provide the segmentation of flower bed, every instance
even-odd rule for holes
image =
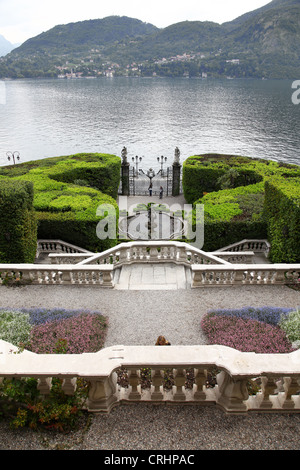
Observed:
[[[107,319],[99,312],[83,310],[47,309],[34,308],[32,309],[21,309],[21,311],[5,309],[0,311],[0,338],[17,346],[21,346],[33,352],[41,354],[52,353],[80,354],[86,352],[96,352],[103,348],[107,325]]]
[[[264,354],[287,353],[292,352],[295,348],[291,341],[296,341],[295,334],[292,338],[289,334],[288,329],[282,326],[290,324],[289,318],[293,318],[293,333],[295,329],[294,323],[298,321],[298,332],[299,330],[299,315],[294,320],[293,309],[286,308],[266,307],[259,308],[247,307],[245,308],[230,310],[218,310],[208,312],[201,321],[201,327],[207,337],[209,344],[219,344],[233,348],[243,352],[252,352]]]
[[[86,352],[95,352],[100,350],[104,345],[105,336],[107,327],[107,320],[100,312],[80,310],[50,309],[24,309],[20,310],[2,309],[0,313],[0,338],[17,346],[41,354],[80,354]],[[28,426],[35,429],[39,426],[49,429],[64,431],[75,428],[84,416],[83,405],[88,395],[89,383],[82,379],[77,379],[77,387],[73,396],[66,396],[62,389],[62,380],[58,378],[52,380],[52,387],[50,393],[47,397],[43,397],[37,390],[37,379],[31,378],[22,379],[12,378],[5,378],[0,384],[0,418],[8,418],[13,428]]]

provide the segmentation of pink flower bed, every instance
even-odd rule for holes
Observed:
[[[264,354],[281,353],[289,353],[294,350],[285,333],[280,327],[268,324],[263,322],[250,319],[245,319],[229,316],[212,315],[208,314],[202,319],[201,326],[208,339],[209,344],[215,344],[227,346],[243,352],[252,352]]]
[[[105,338],[106,320],[103,316],[92,314],[85,314],[69,318],[51,321],[38,325],[34,326],[31,331],[30,342],[30,350],[36,353],[42,354],[62,352],[69,354],[80,354],[86,352],[97,352],[103,347]]]

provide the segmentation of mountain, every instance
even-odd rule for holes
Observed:
[[[263,7],[243,15],[231,22],[223,25],[228,31],[227,40],[233,45],[235,51],[241,51],[257,49],[264,53],[288,53],[293,52],[297,57],[300,53],[300,0],[273,0],[272,2]]]
[[[122,40],[152,33],[159,29],[154,26],[136,19],[125,17],[112,16],[102,19],[85,21],[56,26],[48,31],[26,41],[15,52],[23,55],[40,53],[57,54],[55,53],[63,54],[71,52],[75,50],[79,51],[83,51],[90,47],[102,47],[122,41]]]
[[[12,44],[7,40],[6,40],[4,36],[0,35],[0,56],[4,56],[12,51],[12,50],[16,47]]]
[[[72,72],[78,76],[124,75],[151,76],[185,76],[279,78],[288,78],[295,79],[300,77],[300,0],[274,0],[263,7],[249,12],[229,22],[221,24],[212,22],[190,21],[180,22],[161,29],[153,25],[133,18],[113,16],[102,19],[85,21],[57,26],[27,41],[0,60],[0,77],[48,77],[67,76]]]

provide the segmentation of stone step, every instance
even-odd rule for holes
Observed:
[[[160,264],[150,263],[144,264],[127,265],[123,266],[115,278],[115,288],[121,290],[172,290],[185,289],[190,287],[190,280],[187,275],[185,267],[170,263]]]

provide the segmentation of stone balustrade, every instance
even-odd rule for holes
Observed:
[[[89,252],[89,251],[64,241],[60,240],[55,240],[39,239],[37,242],[37,256],[41,253],[58,253],[56,252],[65,253],[85,253],[89,254],[92,252]]]
[[[242,251],[244,252],[239,251],[235,252],[235,251],[230,252],[230,251],[218,251],[211,253],[215,256],[232,264],[249,264],[254,263],[255,252],[251,251]]]
[[[253,263],[255,253],[250,251],[246,252],[217,252],[207,253],[205,258],[196,251],[186,250],[187,258],[186,262],[189,264],[203,264],[216,263],[216,258],[219,258],[219,262],[222,260],[231,263]],[[90,259],[92,254],[80,253],[65,254],[63,253],[50,253],[49,258],[52,264],[76,264]],[[101,262],[101,264],[109,263],[120,264],[120,260],[126,259],[128,263],[128,256],[120,256],[120,248],[109,250],[100,256],[95,254],[95,263]],[[145,263],[148,259],[147,246],[144,250],[140,249],[142,255],[138,260]],[[166,256],[162,258],[162,261],[176,260],[176,252],[174,249],[172,254],[169,258]],[[160,250],[157,250],[157,259],[160,260],[161,258]],[[165,254],[168,247],[164,246]],[[169,248],[170,253],[173,251]],[[215,258],[211,258],[212,255]],[[143,251],[145,251],[144,256]]]
[[[0,286],[10,280],[18,279],[25,283],[47,285],[51,284],[62,285],[83,285],[107,287],[114,287],[114,270],[120,267],[137,263],[173,263],[190,267],[193,288],[204,287],[252,285],[267,285],[293,283],[299,282],[300,274],[300,264],[255,264],[253,260],[254,252],[231,251],[233,252],[224,251],[208,253],[198,249],[193,246],[183,242],[169,241],[133,241],[135,242],[122,243],[101,253],[82,252],[70,253],[49,253],[51,264],[0,264]],[[260,241],[261,248],[264,241]],[[53,250],[56,251],[53,243]],[[49,241],[49,245],[53,242]]]
[[[210,345],[180,346],[115,346],[104,349],[96,353],[87,353],[76,355],[63,355],[37,354],[25,350],[14,355],[16,348],[5,341],[0,341],[0,381],[6,377],[33,377],[38,379],[38,388],[42,394],[47,395],[51,389],[52,378],[58,377],[63,381],[62,387],[66,394],[72,395],[76,388],[77,378],[83,378],[89,382],[89,394],[87,402],[84,406],[90,412],[109,412],[115,406],[124,403],[137,403],[141,402],[173,404],[191,404],[200,406],[213,405],[220,407],[227,413],[242,414],[253,411],[264,412],[279,412],[300,413],[300,350],[287,354],[265,354],[245,353],[223,346]],[[165,387],[167,374],[172,376],[171,386]],[[142,376],[146,370],[149,377],[145,386]],[[120,382],[120,371],[127,379]]]
[[[267,257],[270,250],[270,243],[266,240],[249,239],[245,239],[243,240],[235,243],[223,248],[219,251],[235,252],[248,251],[253,251],[257,253],[264,253],[266,257]]]
[[[173,262],[173,263],[189,265],[196,264],[219,264],[226,265],[230,263],[216,256],[212,253],[207,253],[188,244],[183,242],[169,241],[152,241],[148,242],[144,241],[133,241],[135,242],[122,243],[113,248],[101,253],[97,253],[78,263],[80,265],[86,265],[99,263],[104,264],[122,265],[127,264],[148,262],[152,263]]]
[[[285,284],[289,282],[296,282],[300,277],[300,264],[266,264],[258,265],[252,264],[248,265],[240,264],[230,264],[225,266],[217,265],[191,265],[192,275],[192,288],[203,287],[230,286],[253,285],[268,285]]]
[[[113,276],[113,271],[114,267],[110,265],[81,266],[70,264],[65,265],[17,264],[0,264],[0,285],[11,284],[15,282],[20,282],[24,284],[43,285],[68,285],[87,286],[114,287]]]

